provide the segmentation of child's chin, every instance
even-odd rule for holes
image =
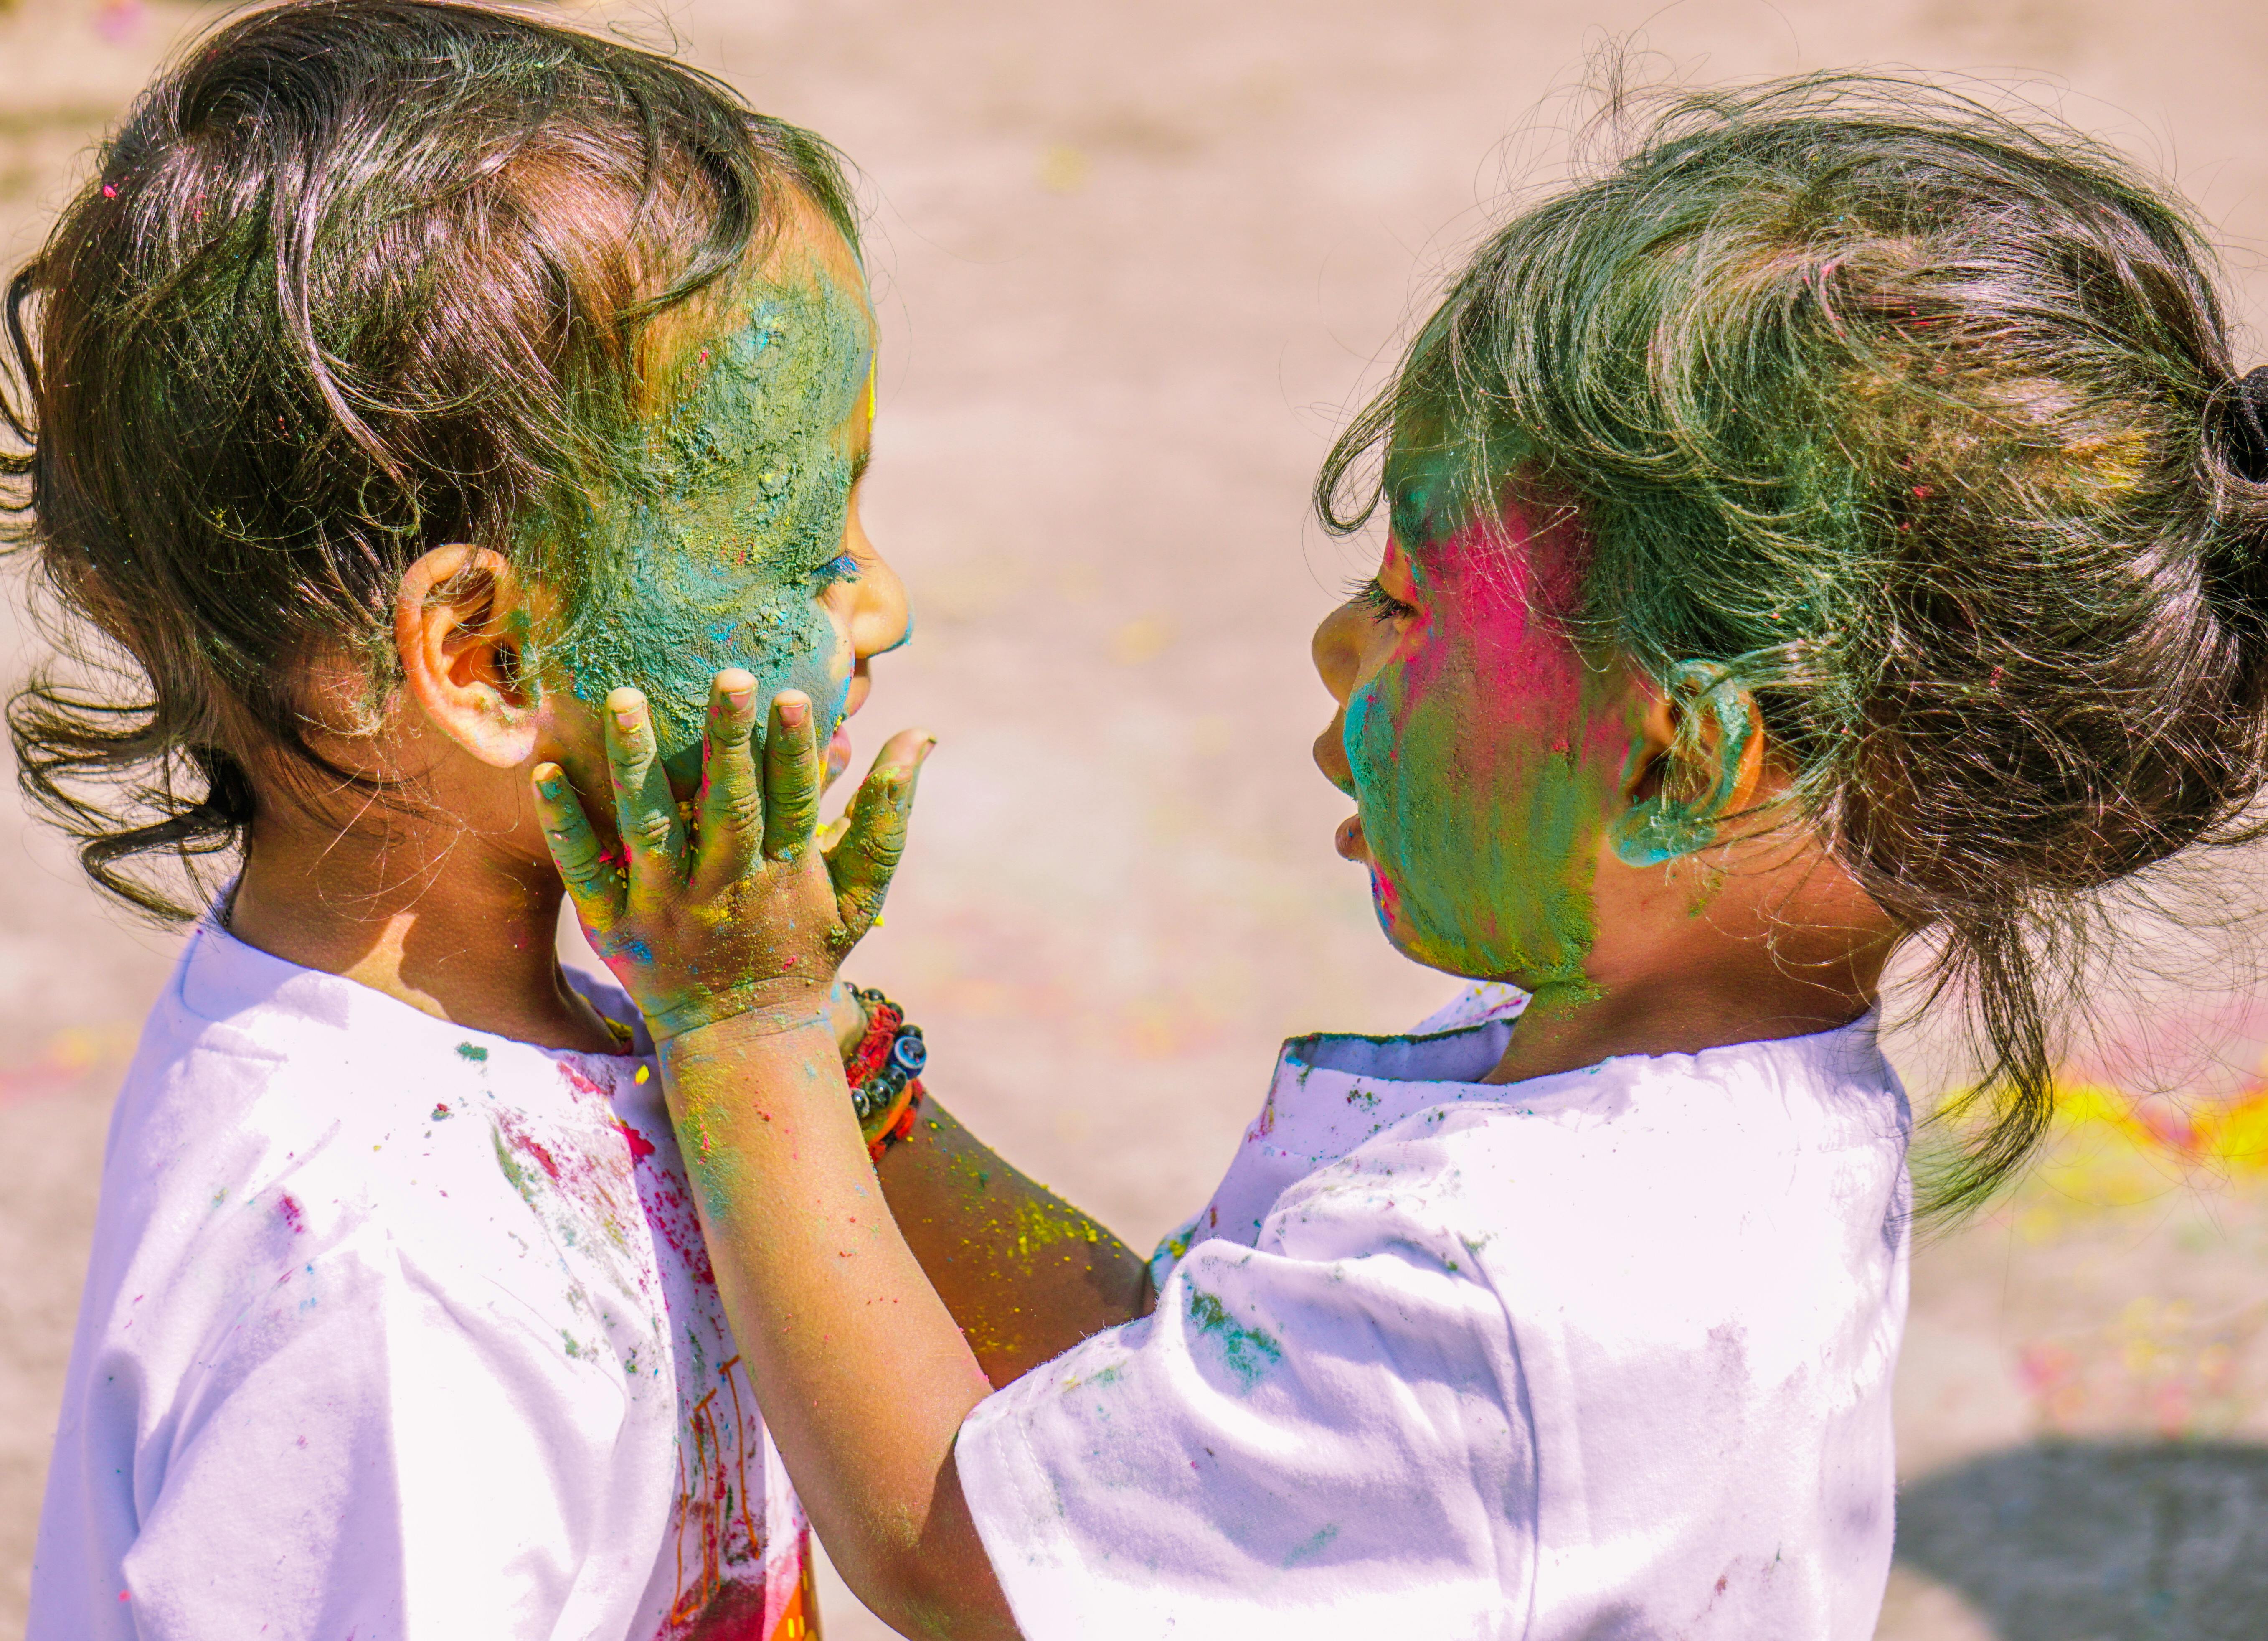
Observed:
[[[1396,951],[1410,961],[1460,979],[1472,980],[1505,980],[1511,970],[1527,966],[1497,954],[1477,952],[1464,945],[1412,926],[1392,907],[1391,897],[1373,894],[1373,905],[1381,930]]]
[[[1413,928],[1403,913],[1399,897],[1393,883],[1373,866],[1372,869],[1372,894],[1374,913],[1383,935],[1396,951],[1407,958],[1422,965],[1455,972],[1445,956],[1421,929]]]
[[[1403,898],[1394,880],[1373,862],[1371,866],[1371,888],[1374,913],[1387,940],[1401,955],[1419,965],[1465,979],[1489,978],[1483,972],[1488,965],[1453,942],[1446,942],[1412,923],[1406,914]]]

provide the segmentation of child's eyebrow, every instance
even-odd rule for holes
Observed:
[[[873,453],[871,441],[858,451],[852,460],[850,476],[852,484],[857,484],[863,477],[871,463]]]

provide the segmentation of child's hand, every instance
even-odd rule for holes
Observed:
[[[752,748],[755,678],[738,668],[717,675],[704,739],[703,773],[688,836],[657,753],[644,695],[633,689],[616,689],[605,702],[605,740],[621,849],[603,850],[564,772],[549,763],[533,772],[537,807],[552,854],[592,943],[645,1016],[657,1043],[719,1020],[761,1011],[789,1027],[825,1016],[838,964],[875,920],[902,851],[917,769],[933,742],[914,732],[895,736],[878,757],[836,837],[823,849],[815,838],[826,772],[806,696],[784,691],[773,701],[760,777]]]

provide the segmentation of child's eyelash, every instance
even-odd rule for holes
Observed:
[[[1419,613],[1416,607],[1395,596],[1385,589],[1376,577],[1354,584],[1351,589],[1353,598],[1374,619],[1380,621],[1410,619]]]
[[[820,566],[814,573],[814,580],[822,585],[831,585],[837,582],[858,579],[861,573],[860,565],[853,555],[846,553],[840,555]]]

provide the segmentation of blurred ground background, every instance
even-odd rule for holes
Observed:
[[[1276,1041],[1296,1029],[1403,1025],[1451,989],[1393,957],[1373,932],[1359,874],[1329,848],[1344,803],[1311,769],[1306,747],[1329,707],[1306,662],[1306,636],[1365,553],[1322,536],[1306,517],[1306,484],[1329,437],[1440,274],[1533,156],[1550,159],[1576,105],[1550,101],[1603,35],[1636,36],[1665,70],[1705,79],[1880,63],[2008,78],[2175,174],[2229,241],[2242,312],[2258,316],[2268,224],[2268,10],[2235,0],[2138,7],[2099,0],[1700,0],[1404,1],[694,0],[598,16],[730,77],[766,109],[822,129],[865,169],[884,339],[881,440],[866,516],[915,592],[920,641],[883,666],[860,743],[916,719],[939,731],[909,869],[860,972],[909,1002],[933,1044],[938,1090],[1014,1157],[1144,1243],[1204,1198],[1258,1096]],[[2129,1085],[2087,1094],[2048,1164],[2007,1202],[1920,1252],[1901,1387],[1901,1549],[1882,1641],[2201,1641],[2268,1631],[2268,1143],[2241,965],[2183,1001],[2190,1098],[2136,1100]],[[99,908],[60,846],[0,809],[0,1631],[20,1627],[41,1476],[84,1260],[109,1095],[172,944]],[[151,66],[210,10],[124,0],[0,0],[0,253],[20,261]],[[837,1641],[885,1633],[836,1589],[827,1613]],[[12,615],[0,666],[19,674],[36,649]]]

